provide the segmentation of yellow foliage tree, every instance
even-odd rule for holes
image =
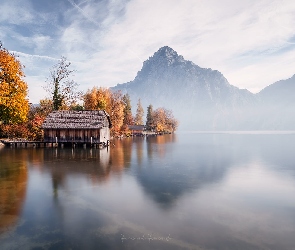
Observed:
[[[171,111],[164,108],[159,108],[152,112],[152,120],[156,131],[159,132],[169,132],[169,133],[173,132],[177,129],[178,125],[178,122],[174,117]]]
[[[111,95],[111,101],[109,106],[107,107],[106,111],[110,114],[110,118],[112,122],[112,131],[111,131],[113,135],[118,135],[123,125],[124,117],[124,108],[125,106],[123,101],[121,92],[112,92]]]
[[[111,92],[109,89],[100,87],[100,88],[95,87],[90,90],[88,90],[86,94],[84,96],[84,106],[86,110],[106,110],[106,111],[110,116],[110,117],[112,123],[111,134],[113,135],[117,135],[120,131],[123,124],[124,116],[124,103],[122,99],[122,94],[119,92]]]
[[[86,94],[84,96],[84,103],[85,109],[92,110],[105,110],[110,106],[111,98],[111,91],[110,93],[109,89],[100,87],[100,88],[95,87],[90,90],[88,90]]]
[[[22,64],[17,59],[15,55],[11,53],[3,47],[0,41],[0,123],[9,124],[13,124],[20,123],[26,121],[29,109],[29,105],[27,97],[27,92],[28,88],[27,84],[23,80],[24,76]]]

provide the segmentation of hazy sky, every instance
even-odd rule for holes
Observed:
[[[26,80],[29,86],[29,93],[30,101],[36,103],[47,95],[42,87],[49,74],[49,70],[63,54],[77,71],[74,80],[80,84],[80,89],[86,90],[95,86],[103,86],[107,87],[133,80],[137,72],[141,69],[143,61],[147,59],[162,46],[170,46],[186,59],[192,61],[201,67],[219,70],[228,80],[231,84],[241,88],[246,88],[255,93],[275,81],[288,78],[295,74],[295,0],[163,0],[5,0],[1,0],[0,27],[0,39],[5,47],[19,55],[20,60],[25,66]]]

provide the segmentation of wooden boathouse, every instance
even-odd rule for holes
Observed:
[[[63,110],[59,111],[54,111],[48,115],[43,124],[42,127],[44,131],[44,143],[53,143],[63,145],[73,144],[76,145],[108,145],[110,138],[110,133],[111,123],[110,118],[107,112],[103,110],[90,110],[76,111]]]

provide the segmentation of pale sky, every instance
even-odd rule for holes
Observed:
[[[166,45],[172,48],[185,58],[204,68],[210,68],[220,71],[227,79],[229,83],[240,88],[245,88],[255,93],[278,80],[289,78],[295,74],[295,0],[289,0],[49,0],[1,0],[0,27],[0,38],[5,48],[16,53],[21,61],[25,66],[26,81],[29,87],[29,97],[31,102],[36,103],[47,95],[43,87],[49,75],[49,70],[61,56],[65,56],[72,64],[72,68],[77,70],[73,79],[80,85],[80,89],[85,91],[94,86],[112,87],[119,83],[132,81],[142,66],[142,63],[161,47]]]

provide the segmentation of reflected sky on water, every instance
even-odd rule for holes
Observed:
[[[113,141],[110,149],[86,149],[26,148],[20,149],[0,148],[0,249],[240,249],[295,249],[295,243],[295,163],[295,134],[225,134],[178,133],[178,134],[144,138],[140,137]]]

